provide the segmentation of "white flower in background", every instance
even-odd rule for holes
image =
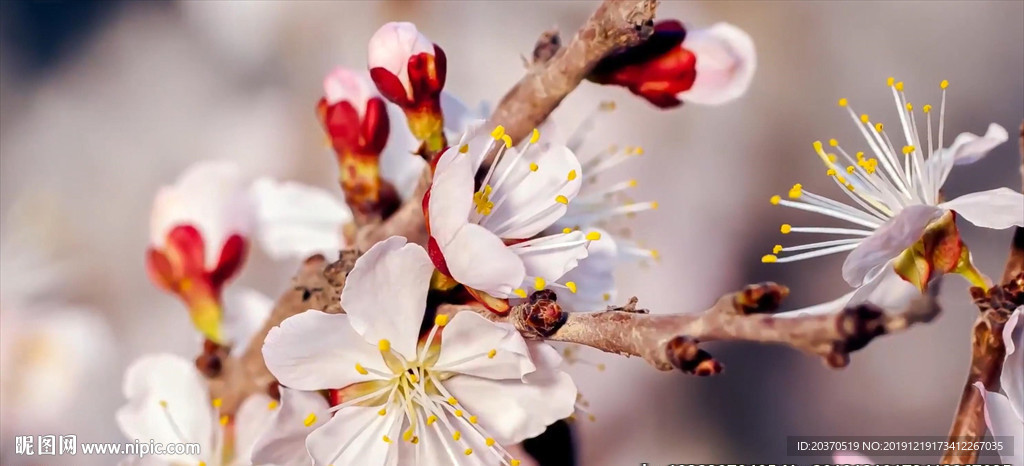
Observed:
[[[1008,138],[1006,130],[993,122],[984,136],[962,132],[948,148],[942,148],[946,81],[940,86],[943,90],[937,135],[934,142],[931,122],[932,106],[926,105],[920,108],[927,117],[927,140],[923,139],[917,129],[916,116],[903,91],[903,83],[889,80],[901,124],[900,128],[905,144],[898,150],[880,123],[874,123],[868,116],[856,114],[845,99],[839,99],[839,105],[846,109],[863,136],[873,157],[866,156],[863,152],[849,153],[833,139],[828,143],[838,154],[828,152],[820,141],[814,143],[814,149],[826,166],[828,174],[855,205],[840,202],[809,192],[800,184],[793,185],[786,199],[779,195],[771,197],[771,203],[817,213],[851,223],[855,228],[811,227],[795,227],[785,223],[781,228],[782,234],[807,233],[839,236],[839,239],[788,246],[776,245],[772,254],[762,257],[764,263],[784,263],[850,251],[843,266],[843,277],[851,286],[864,288],[858,291],[858,296],[867,296],[890,276],[893,260],[921,239],[926,228],[951,210],[975,225],[987,228],[1002,229],[1024,224],[1024,196],[1007,188],[971,193],[949,201],[942,202],[940,190],[954,165],[974,162]]]
[[[990,434],[994,437],[1005,437],[1012,438],[1013,446],[1013,456],[1002,456],[1003,462],[1017,466],[1024,465],[1024,452],[1020,448],[1020,442],[1024,435],[1024,306],[1020,306],[1011,314],[1004,327],[1003,336],[1006,353],[1000,378],[1000,385],[1003,393],[988,392],[980,382],[975,382],[975,387],[984,398],[985,404],[985,419]]]
[[[131,364],[125,374],[123,391],[129,402],[117,411],[117,423],[127,438],[145,443],[151,440],[157,443],[199,443],[199,454],[150,455],[143,460],[146,464],[154,463],[172,465],[248,465],[257,437],[273,418],[287,413],[278,413],[278,402],[262,393],[249,396],[241,404],[234,416],[220,414],[221,399],[210,399],[208,384],[191,361],[172,354],[161,353],[143,356]],[[291,423],[294,431],[304,427],[301,417]],[[301,456],[304,452],[300,446],[299,450],[291,452],[292,456]]]
[[[463,312],[450,319],[439,315],[424,341],[419,339],[433,267],[427,252],[397,236],[374,245],[358,261],[346,280],[341,303],[347,314],[328,314],[313,310],[288,318],[268,334],[262,351],[268,368],[283,385],[300,390],[341,389],[341,403],[326,411],[311,412],[306,421],[331,417],[308,437],[305,443],[316,465],[359,465],[410,464],[425,465],[484,464],[519,465],[503,446],[538,435],[550,424],[571,414],[577,390],[570,377],[558,369],[561,360],[554,349],[542,342],[527,343],[511,325],[494,323],[474,313]]]
[[[352,214],[340,196],[322,189],[295,182],[279,181],[268,178],[259,178],[249,188],[256,207],[259,245],[274,259],[303,259],[317,253],[336,258],[339,250],[346,248],[342,227],[352,221]]]
[[[430,237],[429,246],[431,257],[439,271],[463,285],[480,300],[497,312],[508,308],[499,301],[513,296],[527,297],[526,288],[544,289],[549,286],[574,289],[575,283],[554,284],[556,280],[563,276],[587,255],[587,243],[601,237],[595,232],[570,231],[535,237],[563,216],[579,191],[583,175],[581,166],[572,151],[563,145],[548,142],[540,143],[538,130],[522,147],[513,148],[509,137],[499,125],[490,135],[477,131],[468,133],[459,144],[448,149],[439,159],[428,195],[425,200]],[[476,189],[476,172],[488,154],[494,154],[494,161]]]

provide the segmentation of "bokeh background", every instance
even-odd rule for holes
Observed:
[[[0,172],[2,368],[2,464],[32,464],[13,455],[13,436],[32,433],[77,433],[80,441],[121,441],[112,413],[124,402],[119,380],[128,362],[145,352],[164,351],[190,356],[198,351],[196,337],[179,302],[150,285],[143,266],[150,204],[156,189],[196,160],[234,158],[252,175],[269,175],[335,188],[334,162],[313,114],[323,74],[335,65],[365,68],[366,40],[382,22],[412,20],[448,53],[448,89],[469,103],[496,101],[522,74],[522,61],[540,32],[555,25],[570,35],[597,5],[596,1],[507,1],[295,2],[0,2]],[[947,141],[963,130],[981,134],[994,121],[1015,134],[1024,112],[1024,1],[869,2],[713,1],[709,2],[664,1],[658,17],[679,18],[692,28],[728,21],[750,32],[758,50],[758,70],[748,95],[724,107],[688,106],[664,113],[619,89],[584,83],[554,114],[557,123],[573,127],[602,100],[616,99],[618,110],[600,122],[589,147],[599,149],[610,143],[643,145],[646,155],[622,168],[621,177],[639,179],[638,199],[658,199],[661,209],[630,220],[634,235],[662,252],[658,266],[622,268],[620,293],[657,312],[699,311],[722,294],[752,281],[775,280],[792,286],[789,308],[812,304],[847,292],[839,272],[842,256],[784,265],[762,265],[758,259],[779,239],[778,224],[811,221],[812,216],[770,206],[767,199],[797,182],[837,195],[810,147],[815,139],[857,140],[856,130],[835,103],[840,96],[886,123],[897,124],[885,78],[903,79],[911,102],[938,104],[938,81],[948,78]],[[950,278],[942,289],[945,311],[935,323],[873,343],[841,371],[829,370],[817,359],[784,348],[744,344],[707,345],[726,366],[725,374],[708,379],[655,371],[643,362],[590,352],[585,357],[608,368],[581,366],[572,369],[598,420],[575,423],[581,465],[603,465],[725,462],[821,462],[828,458],[785,458],[786,435],[945,435],[965,377],[974,310],[962,279]],[[956,168],[946,186],[947,196],[1019,183],[1017,142],[1012,138],[976,165]],[[991,276],[1000,274],[1010,233],[966,227],[960,227],[979,264]],[[256,250],[238,282],[274,295],[287,286],[292,266],[275,266]],[[73,464],[111,464],[115,459],[78,457]]]

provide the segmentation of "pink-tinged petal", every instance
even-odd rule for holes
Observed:
[[[271,397],[264,393],[258,393],[249,396],[241,403],[234,417],[234,433],[235,437],[234,450],[235,457],[239,462],[247,464],[253,453],[253,449],[261,433],[272,421],[277,411],[269,409],[270,403],[274,401]],[[297,424],[301,425],[301,420],[296,420]],[[304,448],[299,451],[305,453]]]
[[[422,34],[418,30],[413,23],[405,22],[389,22],[379,28],[370,39],[368,43],[368,68],[382,68],[396,76],[406,90],[408,96],[411,91],[411,87],[407,67],[410,57],[420,53],[434,54],[434,44]]]
[[[340,198],[322,189],[293,182],[279,182],[269,178],[261,178],[252,185],[251,192],[257,206],[259,231],[258,236],[261,247],[274,259],[304,259],[315,254],[323,254],[327,257],[337,257],[338,251],[345,247],[341,228],[352,220],[352,213]]]
[[[493,211],[482,219],[480,224],[493,231],[501,238],[512,239],[523,239],[532,237],[549,227],[565,214],[568,206],[579,192],[584,174],[576,155],[564,145],[540,142],[527,150],[518,161],[513,149],[508,150],[496,168],[491,183],[494,188],[490,198],[495,204]]]
[[[349,69],[338,66],[326,75],[323,85],[326,102],[330,105],[343,101],[351,102],[361,119],[365,114],[367,101],[378,95],[367,78],[361,74]]]
[[[457,147],[451,147],[439,158],[430,189],[430,197],[427,204],[430,232],[442,249],[453,240],[457,232],[467,223],[473,200],[475,170],[473,158],[467,154],[460,153]]]
[[[164,443],[181,442],[182,437],[191,442],[200,442],[204,453],[211,451],[214,432],[214,415],[206,384],[192,362],[176,355],[162,353],[143,356],[131,364],[126,371],[123,388],[128,404],[117,410],[116,419],[122,432],[130,439],[143,439]],[[199,457],[180,455],[161,457],[172,462],[198,462]]]
[[[237,164],[226,161],[201,161],[187,168],[172,186],[163,186],[157,195],[152,208],[150,223],[151,245],[162,246],[170,229],[179,225],[193,225],[198,231],[206,243],[205,262],[210,268],[215,265],[223,242],[232,234],[247,235],[254,223],[253,207],[245,188],[245,183]]]
[[[833,460],[834,464],[838,465],[853,464],[868,465],[877,464],[869,458],[857,452],[843,451],[836,451],[833,456]]]
[[[305,445],[307,436],[314,430],[326,423],[330,418],[326,412],[328,405],[323,396],[317,392],[294,390],[282,387],[280,406],[272,410],[273,416],[265,425],[253,448],[252,459],[253,464],[266,464],[295,466],[309,465],[311,460]],[[310,413],[317,415],[314,422],[307,427],[305,422]],[[263,406],[263,410],[269,410],[268,406]]]
[[[1014,444],[1014,456],[1003,456],[1002,460],[1016,466],[1024,465],[1024,453],[1017,449],[1017,440],[1024,438],[1024,419],[1020,418],[1015,408],[1007,397],[1001,394],[987,391],[981,382],[976,382],[972,385],[984,399],[984,412],[986,424],[992,437],[1011,437]]]
[[[718,23],[709,28],[689,32],[683,43],[684,48],[691,51],[696,57],[696,78],[691,88],[679,95],[684,101],[707,105],[719,105],[735,99],[743,95],[749,87],[756,69],[756,53],[754,43],[750,36],[740,28],[727,23]]]
[[[315,390],[344,387],[354,383],[380,379],[372,373],[360,374],[356,368],[357,363],[368,369],[390,373],[376,345],[368,343],[352,328],[350,316],[343,314],[329,314],[316,310],[309,310],[283,320],[280,326],[272,328],[265,339],[262,349],[267,368],[285,386],[301,390]]]
[[[570,376],[564,372],[556,370],[538,371],[527,375],[526,382],[515,380],[504,380],[498,381],[469,376],[456,376],[444,382],[444,387],[473,415],[478,416],[480,425],[501,444],[510,444],[539,435],[553,422],[567,417],[574,412],[577,389]]]
[[[373,246],[357,260],[353,269],[347,276],[340,303],[350,318],[353,328],[367,341],[375,344],[384,339],[389,340],[393,348],[410,360],[414,360],[431,277],[434,267],[426,251],[417,244],[407,244],[405,237],[391,237]]]
[[[238,355],[243,353],[258,330],[262,328],[271,312],[274,304],[273,300],[267,296],[253,289],[244,287],[232,287],[227,290],[224,297],[224,311],[222,319],[222,328],[231,346],[232,354]]]
[[[478,225],[467,223],[459,230],[448,244],[439,246],[453,279],[468,287],[480,290],[499,298],[507,298],[511,292],[523,282],[525,275],[525,268],[520,258],[505,245],[502,240],[486,229]]]
[[[874,274],[884,265],[919,240],[928,224],[942,214],[942,210],[934,206],[920,205],[914,205],[905,208],[895,217],[891,219],[859,244],[855,249],[851,251],[844,263],[842,271],[844,279],[852,286],[857,287],[863,284],[866,278]]]
[[[1008,188],[1003,187],[991,190],[972,193],[964,195],[939,205],[942,207],[954,211],[968,221],[977,226],[994,229],[1005,229],[1014,226],[1024,226],[1024,195]]]
[[[588,243],[592,244],[602,242],[604,238],[588,242],[583,231],[575,231],[568,233],[561,233],[535,239],[508,247],[522,260],[527,277],[540,277],[548,281],[557,280],[576,267],[580,261],[588,257]]]
[[[1020,306],[1013,312],[1004,326],[1003,336],[1006,353],[1000,380],[1002,389],[1006,394],[1019,419],[1024,419],[1024,306]]]
[[[576,267],[569,271],[558,280],[561,283],[573,282],[577,288],[575,292],[559,288],[555,289],[558,296],[558,303],[565,308],[576,311],[590,311],[603,310],[606,305],[614,300],[616,293],[614,271],[619,259],[619,250],[613,235],[601,229],[593,229],[601,234],[601,239],[589,243],[587,256],[579,261]]]
[[[477,314],[470,312],[460,312],[443,328],[440,353],[433,370],[462,374],[491,379],[519,379],[536,369],[530,358],[526,342],[515,328],[507,324],[496,324]],[[493,357],[488,356],[493,349],[495,352]]]
[[[403,418],[393,413],[386,416],[378,416],[379,407],[365,406],[350,406],[336,412],[332,418],[322,426],[313,431],[306,439],[306,448],[312,458],[314,466],[343,465],[386,465],[391,450],[399,448],[396,443],[400,438],[394,436],[391,443],[386,443],[381,439],[391,431],[394,424]]]

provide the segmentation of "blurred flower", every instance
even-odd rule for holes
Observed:
[[[756,53],[752,39],[742,30],[728,23],[718,23],[709,28],[690,32],[677,20],[663,20],[654,25],[654,34],[641,44],[611,55],[600,62],[588,78],[595,82],[623,86],[662,109],[681,105],[683,101],[708,105],[720,105],[743,95],[751,83],[756,66]]]
[[[433,267],[425,250],[396,236],[372,246],[358,261],[346,281],[341,303],[347,314],[328,314],[313,310],[288,318],[269,333],[262,350],[269,369],[282,384],[302,391],[343,387],[333,417],[307,437],[307,447],[317,464],[389,464],[393,462],[438,465],[456,464],[463,456],[480,455],[486,464],[519,464],[502,446],[541,434],[547,425],[571,414],[577,390],[570,377],[556,368],[561,363],[556,351],[543,342],[527,343],[511,325],[494,323],[472,312],[461,312],[449,321],[447,314],[438,316],[424,341],[419,339]]]
[[[428,245],[431,257],[441,273],[466,287],[475,297],[494,311],[503,312],[509,308],[506,299],[511,295],[526,298],[526,288],[544,289],[574,267],[579,260],[587,256],[587,243],[600,238],[599,233],[574,231],[535,237],[564,215],[581,186],[582,169],[574,154],[566,146],[548,142],[540,143],[538,130],[522,147],[513,148],[509,137],[499,125],[490,135],[477,129],[467,133],[460,145],[446,150],[438,161],[430,190],[424,200],[430,235]],[[494,160],[477,190],[475,180],[478,169],[489,154],[494,154]],[[567,283],[562,287],[575,288],[575,284]]]
[[[303,257],[322,252],[334,253],[344,246],[340,228],[352,218],[347,207],[324,191],[293,183],[280,183],[267,179],[257,180],[251,187],[247,186],[237,165],[224,161],[203,161],[189,167],[174,185],[161,188],[156,197],[151,215],[151,240],[147,255],[147,270],[154,283],[181,298],[188,307],[195,327],[208,339],[219,344],[231,343],[231,335],[222,326],[223,314],[221,298],[224,285],[240,271],[246,258],[250,236],[256,229],[262,246],[274,258]]]
[[[836,154],[826,152],[820,141],[814,143],[814,149],[827,168],[827,174],[858,207],[832,200],[805,190],[801,184],[793,185],[786,200],[776,194],[770,203],[818,213],[855,224],[859,228],[795,227],[785,223],[781,228],[782,233],[813,233],[842,236],[846,238],[792,246],[777,245],[761,261],[783,263],[850,251],[843,266],[843,277],[851,286],[862,287],[858,296],[867,296],[886,279],[887,270],[895,269],[899,276],[923,290],[936,273],[958,272],[977,286],[986,286],[985,279],[973,268],[968,250],[961,241],[951,212],[955,212],[975,225],[1001,229],[1024,224],[1024,196],[1005,188],[968,194],[943,203],[939,191],[954,164],[969,163],[981,158],[992,148],[1007,139],[1006,130],[993,122],[983,137],[967,133],[960,134],[950,147],[941,149],[946,81],[942,82],[943,93],[937,144],[933,150],[931,126],[931,106],[925,105],[922,110],[928,117],[927,151],[917,130],[913,108],[903,93],[903,82],[895,83],[889,78],[906,143],[900,152],[896,151],[881,123],[873,124],[867,115],[857,115],[850,107],[846,99],[840,99],[839,105],[846,109],[876,157],[867,158],[862,151],[850,156],[834,138],[828,142],[850,165],[842,168]]]
[[[1002,456],[1003,462],[1017,466],[1024,465],[1024,453],[1017,448],[1020,439],[1024,437],[1024,315],[1024,306],[1019,306],[1010,316],[1005,324],[1002,336],[1006,352],[1000,377],[1000,385],[1003,393],[985,391],[984,385],[977,381],[974,385],[985,401],[985,418],[990,434],[994,437],[1009,437],[1014,444],[1012,457]]]
[[[370,39],[368,47],[368,65],[372,79],[383,96],[403,109],[408,119],[409,128],[417,139],[424,142],[428,151],[432,153],[439,152],[444,146],[443,119],[441,112],[441,91],[444,87],[446,74],[446,58],[443,50],[420,33],[414,24],[406,22],[389,22],[381,27]]]
[[[282,386],[280,408],[274,412],[258,437],[253,448],[252,460],[253,464],[269,464],[286,466],[308,466],[311,460],[305,444],[308,435],[327,421],[328,417],[308,417],[311,412],[324,412],[329,407],[326,400],[320,392],[295,390]]]
[[[178,443],[199,443],[199,451],[197,455],[181,454],[155,454],[151,452],[146,461],[156,460],[163,464],[248,465],[257,436],[273,416],[287,413],[276,413],[278,403],[264,393],[251,395],[243,401],[234,416],[222,415],[219,411],[221,400],[211,399],[206,381],[190,361],[174,355],[162,353],[143,356],[131,364],[125,374],[123,390],[129,402],[117,411],[116,417],[119,427],[128,438],[165,444]],[[295,418],[291,424],[301,426],[302,418]],[[303,453],[301,449],[295,455]]]

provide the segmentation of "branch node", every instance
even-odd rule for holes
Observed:
[[[772,313],[779,309],[781,302],[789,295],[789,287],[772,282],[763,282],[756,284],[747,286],[738,293],[735,294],[734,301],[734,308],[735,312],[742,315]]]
[[[700,376],[706,376],[715,375],[722,372],[723,366],[707,352],[698,347],[698,340],[682,335],[671,338],[665,345],[665,354],[671,365],[685,373]]]
[[[606,311],[619,312],[623,312],[639,314],[649,314],[649,310],[637,307],[638,301],[638,297],[632,296],[625,305],[621,306],[608,306]]]
[[[532,65],[538,65],[543,64],[549,61],[561,48],[561,38],[557,26],[543,32],[536,42],[533,52]]]
[[[555,293],[549,290],[541,290],[532,293],[527,302],[513,307],[510,316],[516,328],[527,338],[541,339],[551,336],[561,328],[568,319],[569,313],[565,311],[557,304]]]

